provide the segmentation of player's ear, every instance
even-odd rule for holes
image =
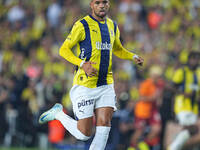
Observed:
[[[93,0],[90,1],[90,7],[92,5],[93,1]]]
[[[90,2],[90,8],[93,8],[91,7],[92,5],[92,0]]]
[[[92,10],[93,6],[92,8],[93,4],[93,0],[91,0],[90,3],[90,7]]]
[[[108,0],[108,3],[110,9],[110,0]]]

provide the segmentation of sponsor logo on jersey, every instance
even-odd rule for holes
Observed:
[[[93,30],[95,29],[91,30],[96,33],[97,33],[97,30]]]
[[[85,100],[83,99],[82,101],[78,103],[78,108],[83,107],[81,106],[86,106],[94,104],[94,99]]]
[[[96,48],[99,50],[111,50],[112,48],[110,43],[106,42],[104,43],[100,42],[96,42]]]

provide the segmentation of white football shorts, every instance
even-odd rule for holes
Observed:
[[[181,112],[176,115],[176,116],[180,125],[186,126],[193,125],[197,122],[197,117],[198,119],[197,115],[192,112]]]
[[[75,85],[71,88],[70,93],[70,97],[72,102],[74,114],[78,119],[82,119],[92,117],[94,113],[94,110],[101,107],[113,107],[115,112],[117,110],[116,105],[116,95],[115,93],[113,84],[108,84],[110,85],[105,85],[95,88],[88,88],[83,86],[77,85]]]

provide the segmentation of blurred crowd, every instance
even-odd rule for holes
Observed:
[[[46,0],[42,1],[38,0],[1,0],[0,7],[0,119],[0,146],[6,146],[37,147],[46,148],[53,145],[58,144],[62,145],[80,142],[75,140],[70,134],[66,132],[58,122],[54,121],[44,125],[38,125],[38,117],[43,111],[48,109],[57,102],[61,103],[65,106],[65,110],[69,115],[73,116],[69,93],[72,83],[74,67],[58,55],[59,48],[69,33],[74,23],[79,19],[90,13],[89,4],[90,0]],[[171,88],[171,80],[176,69],[186,64],[190,51],[200,51],[200,0],[111,0],[110,17],[117,22],[121,33],[121,40],[124,46],[129,50],[138,54],[144,58],[145,62],[143,67],[137,66],[133,62],[121,60],[116,57],[113,60],[113,70],[115,81],[115,88],[119,106],[113,117],[111,134],[108,143],[108,150],[135,150],[136,144],[139,150],[162,150],[164,143],[166,121],[173,119],[173,109],[172,105],[174,91]],[[144,102],[144,97],[149,99],[151,104]]]

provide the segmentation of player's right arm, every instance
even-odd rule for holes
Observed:
[[[79,58],[80,57],[75,56],[73,52],[72,53],[72,48],[79,42],[83,40],[84,40],[85,36],[84,29],[83,25],[79,21],[75,23],[70,33],[62,45],[59,51],[59,55],[61,56],[71,63],[75,65],[80,66],[82,61],[84,61]]]
[[[60,56],[61,56],[71,63],[82,68],[89,77],[94,76],[97,74],[97,70],[96,69],[92,67],[93,62],[87,61],[89,62],[84,62],[84,60],[81,60],[79,57],[75,56],[73,52],[72,53],[72,48],[79,42],[84,40],[85,38],[85,31],[83,26],[81,22],[79,21],[77,22],[76,22],[72,29],[72,30],[62,45],[59,51]]]

